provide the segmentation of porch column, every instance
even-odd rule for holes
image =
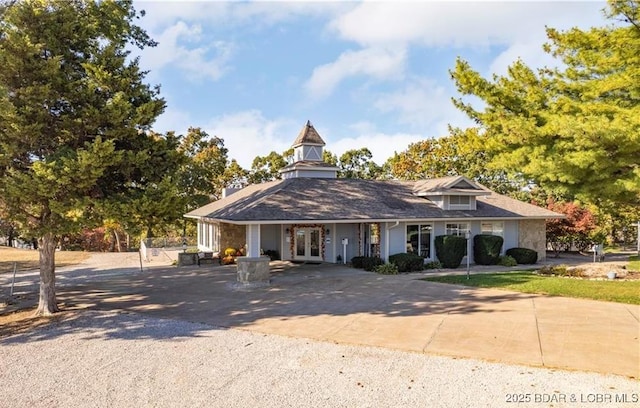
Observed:
[[[260,237],[261,229],[259,224],[251,224],[246,226],[246,240],[247,248],[246,257],[260,257],[260,245],[261,247]]]
[[[268,284],[270,279],[269,257],[261,257],[260,252],[260,235],[261,229],[259,224],[250,224],[246,226],[246,256],[236,258],[237,266],[237,278],[239,283],[246,284]]]

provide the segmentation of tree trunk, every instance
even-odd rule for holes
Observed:
[[[121,251],[121,244],[120,240],[119,235],[116,229],[114,229],[113,232],[116,244],[116,249],[119,254]]]
[[[11,225],[9,228],[8,245],[9,247],[13,247],[14,245],[14,241],[15,237],[14,233],[15,231],[13,227]]]
[[[55,246],[56,242],[52,233],[47,233],[39,239],[39,254],[40,276],[40,285],[39,304],[35,314],[37,316],[45,315],[50,315],[59,311],[56,298],[55,289]]]

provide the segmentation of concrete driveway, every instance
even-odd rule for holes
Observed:
[[[122,310],[157,317],[202,323],[209,325],[347,344],[375,346],[414,352],[483,359],[498,362],[574,370],[582,370],[640,378],[640,306],[463,287],[421,281],[422,274],[384,276],[335,265],[293,265],[285,263],[273,263],[271,284],[267,287],[248,289],[236,286],[235,266],[172,267],[167,266],[137,269],[134,262],[116,262],[106,259],[101,263],[59,272],[58,297],[67,307],[84,306],[100,310]],[[19,290],[29,290],[27,276]]]

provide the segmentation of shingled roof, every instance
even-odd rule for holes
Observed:
[[[293,178],[249,186],[232,195],[190,212],[186,216],[192,218],[206,218],[228,222],[247,223],[276,223],[296,221],[317,221],[350,222],[454,219],[509,219],[532,218],[542,219],[563,217],[560,214],[486,190],[488,195],[477,197],[477,210],[442,210],[426,197],[415,195],[416,181],[303,178]]]
[[[313,126],[310,121],[307,121],[306,125],[302,128],[299,134],[293,143],[292,147],[296,147],[304,144],[325,146],[325,143]]]

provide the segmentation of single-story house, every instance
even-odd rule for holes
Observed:
[[[259,257],[264,250],[277,251],[283,260],[340,263],[359,255],[380,257],[387,260],[390,255],[412,251],[430,260],[435,260],[434,238],[439,235],[455,235],[472,237],[478,234],[495,234],[504,238],[503,252],[511,247],[524,247],[537,250],[539,259],[544,259],[546,251],[545,219],[564,217],[557,213],[498,194],[471,180],[461,176],[437,178],[419,181],[371,180],[337,178],[338,168],[322,161],[323,139],[308,121],[293,144],[294,161],[281,170],[282,179],[245,187],[184,215],[198,221],[198,246],[201,251],[223,251],[228,247],[238,248],[246,246],[247,257]]]

